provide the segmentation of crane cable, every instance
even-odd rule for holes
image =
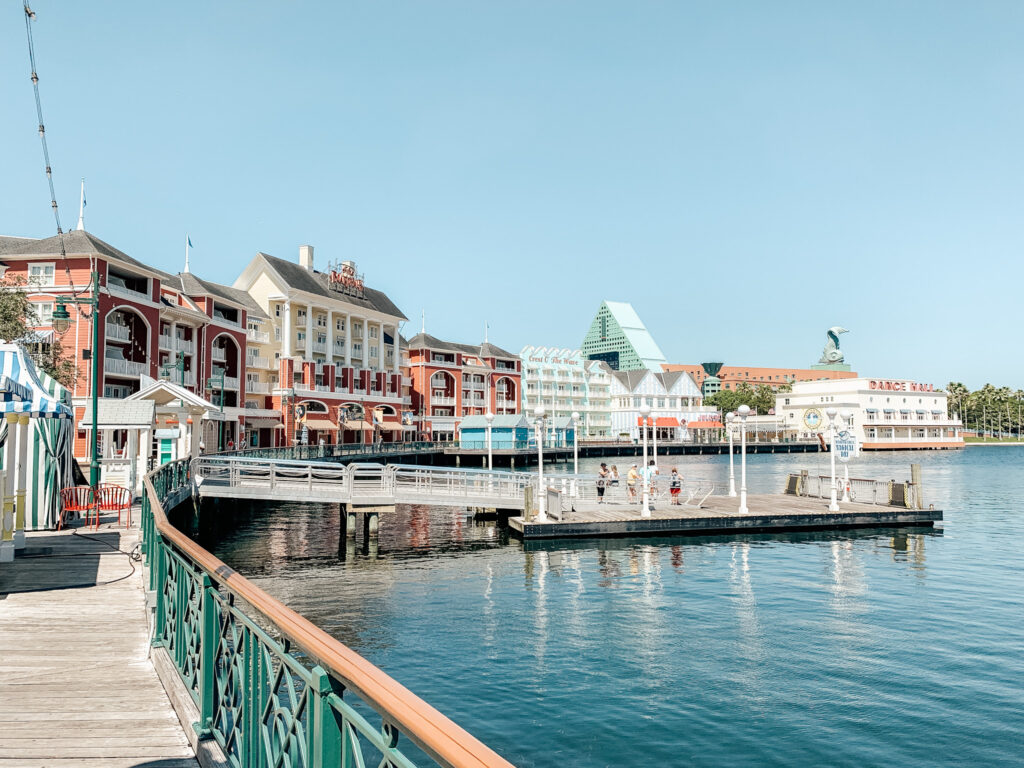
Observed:
[[[66,253],[64,238],[56,199],[42,110],[31,23],[37,16],[26,1],[23,5],[25,14],[25,20],[32,80],[38,121],[38,130],[41,142],[45,164],[45,172],[50,192],[51,204],[55,219],[60,247],[60,254],[68,282],[71,287],[72,296],[76,298],[85,291],[80,291],[75,287]]]

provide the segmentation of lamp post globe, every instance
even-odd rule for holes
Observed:
[[[545,407],[539,404],[534,409],[538,458],[537,513],[537,522],[547,522],[546,511],[546,490],[544,485],[543,470],[543,421],[546,411]]]
[[[829,512],[837,512],[840,510],[838,502],[836,466],[835,456],[836,448],[836,433],[835,418],[838,413],[838,409],[831,406],[824,410],[829,420],[830,446],[831,485],[830,490],[830,502],[828,508]]]
[[[740,421],[740,425],[741,433],[740,437],[741,445],[741,473],[739,514],[748,514],[747,499],[746,466],[746,422],[751,410],[749,405],[743,404],[738,407],[737,411],[737,415]]]
[[[55,331],[59,334],[65,333],[70,327],[70,315],[62,298],[58,299],[52,315],[52,321]]]
[[[733,497],[737,495],[735,484],[734,463],[733,425],[737,415],[733,412],[728,412],[725,417],[729,446],[729,487],[728,496]]]

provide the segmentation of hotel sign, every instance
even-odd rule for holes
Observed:
[[[356,273],[354,262],[345,262],[329,264],[327,275],[329,287],[335,291],[358,297],[363,297],[364,289],[363,276]]]
[[[869,380],[869,388],[873,390],[905,392],[919,392],[923,393],[936,391],[934,385],[908,381],[880,380]]]

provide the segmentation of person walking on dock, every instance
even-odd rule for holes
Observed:
[[[678,472],[677,468],[673,467],[671,471],[670,480],[670,486],[671,504],[676,505],[680,505],[680,495],[682,483],[682,479]]]
[[[644,467],[641,473],[645,486],[647,489],[652,506],[656,496],[657,489],[656,484],[656,477],[659,473],[655,461],[652,459],[646,467]]]
[[[616,465],[612,465],[610,468],[610,480],[609,482],[611,487],[618,487],[620,478],[619,476],[619,472]]]
[[[606,463],[601,463],[596,484],[598,503],[604,503],[604,497],[606,486],[610,473],[607,467]]]
[[[639,479],[638,465],[634,463],[627,474],[627,484],[628,494],[630,502],[635,502],[637,498],[637,483]]]

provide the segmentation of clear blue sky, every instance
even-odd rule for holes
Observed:
[[[527,343],[578,346],[602,298],[632,302],[671,361],[804,367],[818,359],[828,326],[844,325],[847,360],[864,375],[1024,386],[1017,333],[1024,280],[1024,2],[663,2],[420,0],[359,2],[75,3],[37,0],[34,30],[44,110],[63,224],[75,226],[80,176],[87,177],[87,228],[135,257],[169,271],[181,269],[185,231],[195,244],[193,272],[229,284],[257,250],[295,259],[300,243],[314,244],[318,262],[349,257],[405,311],[414,333],[425,308],[429,333],[464,342],[478,342],[489,319],[492,341],[515,350]],[[0,17],[0,233],[47,237],[55,231],[42,169],[20,3],[10,2]]]

